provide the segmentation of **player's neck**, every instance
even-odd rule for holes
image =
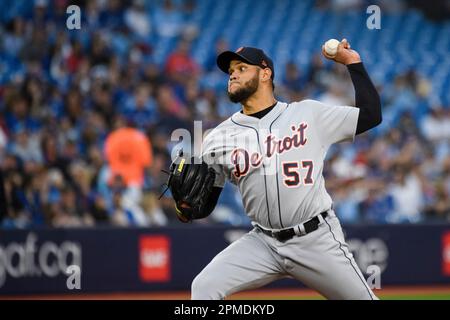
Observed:
[[[256,93],[253,95],[248,99],[242,102],[242,107],[243,113],[247,115],[256,113],[265,109],[275,104],[276,100],[273,95],[273,92],[267,93],[265,93],[265,95],[262,91],[260,94],[256,94]]]

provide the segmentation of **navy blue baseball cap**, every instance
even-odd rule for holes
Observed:
[[[234,52],[232,51],[225,51],[218,55],[217,60],[217,64],[220,69],[224,72],[228,74],[229,67],[232,60],[239,60],[249,64],[258,66],[262,68],[267,68],[271,69],[272,73],[272,81],[274,78],[274,69],[272,60],[265,54],[263,50],[257,48],[249,47],[241,47]]]

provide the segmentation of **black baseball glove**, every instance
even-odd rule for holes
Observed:
[[[171,164],[167,186],[170,190],[175,201],[175,206],[178,219],[183,222],[189,222],[195,219],[205,218],[209,213],[205,210],[208,199],[212,192],[215,179],[215,171],[211,168],[202,160],[196,157],[186,158],[181,155]]]

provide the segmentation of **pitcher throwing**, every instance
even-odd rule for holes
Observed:
[[[286,103],[275,100],[273,89],[274,69],[272,60],[260,49],[249,47],[241,47],[235,52],[227,51],[220,54],[217,59],[218,68],[229,74],[228,93],[231,102],[242,104],[242,109],[216,127],[204,140],[201,162],[189,164],[191,159],[185,159],[172,166],[169,184],[176,203],[178,218],[184,222],[202,218],[210,214],[214,208],[226,179],[237,185],[241,193],[244,207],[255,228],[219,253],[196,277],[192,284],[192,299],[222,299],[239,291],[258,288],[283,277],[293,277],[329,299],[377,299],[365,280],[346,244],[340,223],[333,210],[331,198],[325,188],[325,183],[322,173],[326,152],[333,143],[349,140],[381,123],[381,109],[380,98],[365,69],[358,53],[350,48],[349,43],[344,39],[339,43],[336,55],[329,56],[322,47],[322,53],[328,59],[346,65],[355,89],[355,106],[332,106],[313,100]]]

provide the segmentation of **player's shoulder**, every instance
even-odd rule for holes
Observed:
[[[289,103],[289,104],[286,109],[291,116],[301,116],[303,117],[307,115],[311,115],[315,113],[320,110],[323,105],[320,101],[310,99],[306,99],[304,100],[296,101]]]
[[[212,144],[214,140],[216,140],[223,135],[226,135],[226,131],[231,127],[234,125],[231,120],[231,117],[230,117],[223,121],[215,127],[208,130],[209,131],[205,134],[203,142],[204,146]]]
[[[233,123],[231,120],[231,117],[228,118],[220,123],[215,127],[210,130],[206,137],[211,137],[211,136],[219,133],[223,133],[226,130],[235,125]]]
[[[317,106],[321,106],[325,105],[321,102],[317,100],[309,99],[298,101],[289,103],[295,107],[302,108],[309,108]]]

